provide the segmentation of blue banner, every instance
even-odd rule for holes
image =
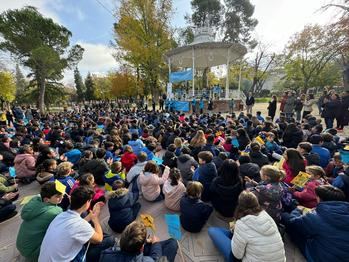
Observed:
[[[182,236],[181,232],[179,215],[177,214],[165,214],[165,221],[167,225],[169,236],[179,241],[179,239],[180,241]]]
[[[190,111],[189,102],[181,101],[173,101],[173,104],[172,105],[174,110],[177,111],[188,112]]]
[[[191,68],[190,70],[184,71],[174,72],[170,74],[169,80],[171,83],[175,83],[184,81],[188,81],[193,79],[193,73]]]

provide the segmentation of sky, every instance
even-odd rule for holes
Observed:
[[[112,55],[113,24],[115,21],[113,14],[116,9],[119,2],[118,0],[0,0],[0,12],[15,8],[21,8],[28,5],[36,7],[44,16],[51,17],[54,21],[63,25],[69,29],[72,33],[71,44],[80,44],[85,50],[82,61],[78,64],[81,74],[85,77],[88,72],[95,73],[104,74],[109,71],[117,68],[118,64]],[[255,6],[255,12],[254,16],[259,22],[254,33],[255,37],[260,41],[268,45],[271,52],[281,52],[293,34],[302,30],[305,25],[318,23],[323,24],[329,23],[335,19],[336,10],[324,12],[319,9],[331,0],[250,0]],[[172,25],[175,27],[181,27],[185,26],[184,14],[191,13],[190,0],[173,0],[174,8],[172,19]],[[65,72],[64,82],[67,84],[73,84],[73,73],[70,69]],[[14,62],[6,57],[8,66],[13,68]]]

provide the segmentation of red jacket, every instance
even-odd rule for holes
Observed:
[[[303,191],[299,192],[297,191],[293,193],[293,195],[299,202],[299,204],[303,206],[308,208],[312,208],[316,207],[318,203],[317,200],[315,192],[315,188],[324,183],[320,180],[309,180],[304,187]]]
[[[137,157],[134,153],[126,152],[122,155],[121,160],[121,162],[123,166],[126,170],[127,173],[131,168],[137,161]]]
[[[284,169],[286,173],[286,175],[283,181],[284,182],[290,184],[294,177],[295,177],[292,172],[292,168],[287,164],[287,160],[286,162],[285,160],[282,166],[283,170]],[[305,166],[307,165],[307,161],[305,159],[304,162]]]

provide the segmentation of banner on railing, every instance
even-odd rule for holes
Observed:
[[[176,72],[172,72],[170,75],[170,79],[169,79],[171,83],[176,83],[184,81],[188,81],[193,79],[193,73],[192,69],[189,70]]]

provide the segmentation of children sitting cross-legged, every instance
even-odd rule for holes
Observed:
[[[140,183],[142,193],[144,198],[148,201],[154,202],[163,200],[164,198],[163,194],[162,194],[160,185],[163,185],[168,178],[169,174],[169,167],[166,167],[161,177],[159,177],[159,172],[160,172],[159,168],[155,162],[153,161],[148,161],[144,168],[144,171],[140,173],[139,180],[139,185]]]
[[[180,212],[181,210],[180,220],[182,227],[187,231],[194,233],[200,232],[203,227],[207,221],[213,210],[211,206],[200,200],[203,189],[203,185],[199,182],[194,182],[189,182],[187,186],[187,191],[185,196],[183,196],[180,202]]]
[[[281,200],[283,195],[284,190],[280,183],[280,181],[284,175],[284,172],[273,166],[269,165],[266,165],[261,168],[260,174],[261,176],[261,182],[257,183],[247,177],[244,178],[248,183],[255,184],[255,187],[248,189],[256,195],[262,208],[277,222],[279,222],[281,218],[282,204]]]
[[[139,194],[137,183],[133,183],[131,188],[127,189],[125,186],[124,181],[120,180],[116,180],[113,184],[113,191],[108,193],[108,205],[110,216],[108,222],[109,225],[112,230],[120,234],[125,228],[128,225],[136,219],[139,211],[141,207],[140,203],[138,202]]]
[[[324,184],[324,181],[322,179],[325,175],[325,173],[323,169],[319,166],[307,166],[306,169],[306,173],[310,174],[311,176],[310,180],[305,184],[304,188],[301,192],[297,191],[294,191],[294,187],[290,188],[293,192],[293,194],[294,198],[298,201],[300,205],[308,208],[312,208],[316,207],[318,203],[315,191],[315,189],[319,186]]]
[[[151,262],[160,261],[160,258],[166,257],[166,261],[170,262],[174,262],[177,252],[178,246],[177,241],[173,239],[169,239],[161,241],[155,236],[147,238],[147,232],[146,228],[142,222],[135,221],[128,225],[125,229],[121,235],[120,240],[120,248],[105,251],[102,253],[99,262],[118,261],[128,261]]]
[[[105,183],[105,190],[108,191],[112,191],[112,186],[115,181],[120,180],[125,180],[125,170],[124,170],[120,161],[115,161],[117,162],[112,163],[111,168],[104,176],[103,178]]]
[[[172,168],[170,171],[169,175],[169,179],[165,182],[162,190],[165,197],[165,206],[169,209],[175,211],[179,211],[180,209],[180,201],[186,191],[186,187],[184,185],[181,180],[181,175],[180,170],[176,168]]]

